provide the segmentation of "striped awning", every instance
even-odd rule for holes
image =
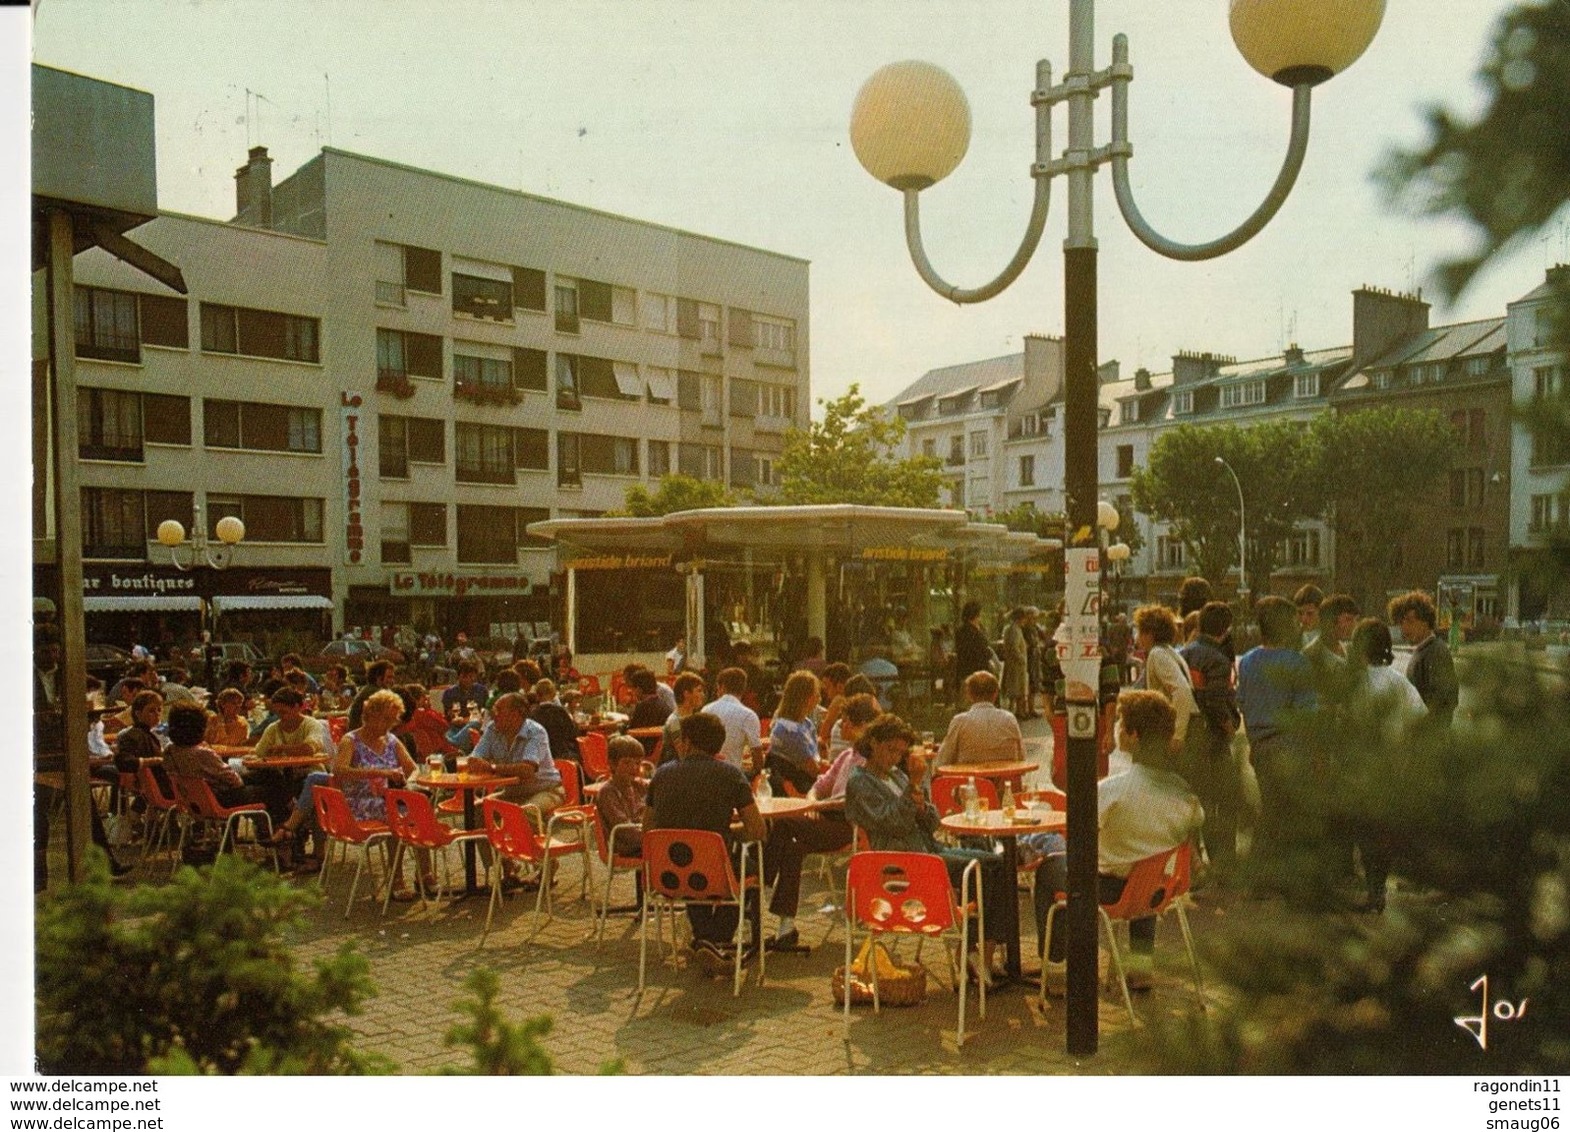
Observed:
[[[155,595],[88,595],[83,597],[84,612],[153,611],[200,611],[201,599],[194,595],[159,594]]]
[[[243,595],[217,595],[211,599],[215,611],[220,612],[232,610],[294,610],[309,609],[328,610],[334,608],[331,599],[320,595],[308,594],[247,594]]]

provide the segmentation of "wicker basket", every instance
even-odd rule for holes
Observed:
[[[925,1001],[927,972],[920,964],[895,964],[881,945],[876,945],[876,954],[870,959],[878,965],[878,1002],[888,1006],[913,1006]],[[868,948],[864,947],[851,966],[849,985],[851,1005],[872,1005],[874,998]],[[834,970],[831,983],[835,1004],[840,1007],[844,1005],[847,980],[846,969],[842,964]]]

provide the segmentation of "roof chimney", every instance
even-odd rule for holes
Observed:
[[[1201,353],[1183,351],[1173,356],[1173,385],[1179,385],[1203,381],[1218,376],[1222,365],[1236,363],[1236,356],[1220,355],[1208,351]]]
[[[1402,339],[1426,331],[1429,326],[1429,304],[1423,301],[1420,293],[1407,294],[1365,286],[1353,291],[1353,364],[1369,362],[1388,351]]]
[[[265,146],[256,146],[249,150],[247,163],[235,172],[237,213],[234,222],[264,228],[272,227],[272,161]]]
[[[1136,391],[1143,392],[1151,390],[1151,375],[1148,368],[1141,367],[1135,371],[1134,378],[1134,383]]]
[[[1303,365],[1305,361],[1304,352],[1298,344],[1294,343],[1286,346],[1283,357],[1285,365],[1290,366],[1294,366]]]
[[[1118,382],[1120,373],[1120,365],[1117,359],[1113,359],[1099,365],[1097,370],[1098,378],[1098,384],[1103,385]]]

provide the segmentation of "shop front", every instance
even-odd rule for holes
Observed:
[[[433,631],[450,643],[461,630],[471,639],[485,637],[510,639],[524,626],[550,625],[552,611],[550,587],[535,571],[521,569],[493,572],[448,569],[388,571],[385,587],[357,586],[350,588],[343,624],[356,635],[378,633],[383,625],[410,625],[420,632]]]
[[[143,564],[107,565],[86,564],[83,573],[83,600],[87,641],[128,649],[140,643],[162,657],[173,644],[183,648],[198,641],[203,624],[205,595],[198,587],[199,575],[166,567],[156,567]]]
[[[207,588],[214,641],[249,641],[265,655],[275,656],[288,651],[314,651],[331,637],[333,608],[331,570],[327,568],[232,568],[221,571],[203,571],[201,584]]]

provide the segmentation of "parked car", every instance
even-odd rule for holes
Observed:
[[[368,664],[383,658],[397,659],[403,655],[395,650],[386,648],[373,641],[356,639],[330,641],[319,652],[302,657],[302,665],[308,672],[321,673],[334,664],[342,664],[354,680],[362,679]]]
[[[468,646],[473,649],[489,674],[501,668],[509,667],[513,662],[513,638],[491,637],[471,637],[467,642]]]
[[[86,669],[88,674],[104,681],[106,690],[124,675],[132,659],[128,651],[113,645],[98,643],[87,643],[84,650]]]

